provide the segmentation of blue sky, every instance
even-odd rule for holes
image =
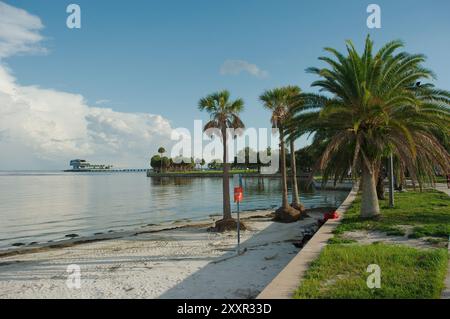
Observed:
[[[392,39],[400,39],[406,42],[406,50],[412,53],[425,53],[428,57],[427,66],[435,71],[439,78],[436,85],[450,90],[450,18],[450,4],[449,0],[421,1],[416,0],[378,1],[350,0],[346,1],[226,0],[143,1],[75,0],[70,1],[40,0],[10,0],[5,2],[40,18],[44,27],[40,32],[45,37],[41,44],[49,51],[45,54],[16,54],[5,59],[8,68],[22,86],[34,85],[82,95],[88,104],[124,112],[140,112],[157,114],[171,121],[171,126],[192,128],[194,119],[208,119],[196,109],[200,97],[220,89],[229,89],[234,97],[242,97],[247,105],[242,117],[248,127],[269,127],[269,113],[261,107],[257,99],[263,90],[287,84],[299,85],[304,91],[311,90],[310,83],[316,78],[304,72],[307,67],[321,65],[317,59],[323,52],[323,47],[330,46],[343,50],[345,39],[352,39],[359,48],[369,32],[378,46]],[[225,60],[242,60],[257,66],[267,76],[256,76],[245,72],[238,74],[221,74],[220,70]],[[66,8],[69,3],[78,3],[82,10],[82,29],[72,31],[66,27]],[[369,30],[366,25],[366,8],[371,3],[380,4],[382,11],[382,29]]]
[[[286,84],[300,85],[303,90],[308,90],[313,77],[304,73],[306,67],[318,65],[317,57],[323,53],[322,48],[326,45],[342,49],[344,40],[351,39],[360,46],[369,30],[377,44],[396,38],[406,41],[408,51],[425,53],[429,58],[428,65],[438,74],[440,87],[450,88],[450,60],[447,55],[450,50],[450,2],[446,0],[426,2],[420,1],[375,1],[382,7],[382,28],[371,32],[366,25],[366,8],[370,1],[269,1],[265,0],[201,1],[150,1],[146,0],[122,1],[97,0],[57,1],[51,0],[29,1],[6,1],[40,17],[45,27],[42,33],[46,38],[45,43],[50,52],[44,56],[17,56],[7,61],[22,84],[38,84],[42,86],[81,94],[91,103],[101,100],[110,100],[106,105],[120,111],[156,113],[170,119],[174,126],[191,127],[193,118],[205,118],[196,109],[198,99],[213,91],[224,88],[229,89],[233,95],[244,98],[247,107],[243,117],[249,126],[267,126],[269,114],[260,107],[257,97],[265,89]],[[220,67],[226,59],[246,60],[269,72],[268,78],[258,78],[248,74],[232,75],[220,75]],[[65,25],[65,7],[72,2],[80,5],[82,10],[82,30],[69,30]]]

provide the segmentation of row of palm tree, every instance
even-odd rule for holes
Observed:
[[[310,68],[306,70],[320,78],[311,85],[319,89],[319,93],[303,93],[297,86],[288,86],[265,91],[259,99],[271,113],[271,124],[280,132],[280,172],[282,176],[282,205],[276,212],[277,219],[284,221],[293,221],[299,219],[304,209],[299,200],[296,173],[294,141],[305,133],[312,136],[312,147],[323,150],[315,168],[321,171],[324,182],[330,179],[340,181],[351,172],[352,177],[361,183],[361,218],[371,218],[380,215],[376,186],[383,159],[392,154],[395,158],[401,180],[407,175],[420,186],[426,181],[433,181],[436,169],[446,173],[450,166],[450,156],[443,144],[448,145],[450,112],[450,92],[438,89],[424,81],[435,79],[433,72],[423,67],[424,55],[396,52],[404,46],[400,41],[389,42],[374,54],[372,39],[367,37],[363,53],[359,54],[350,40],[346,43],[347,53],[343,54],[332,48],[324,49],[333,56],[318,58],[328,66],[321,68]],[[217,128],[224,147],[223,202],[223,219],[215,224],[218,230],[234,228],[236,224],[231,217],[229,185],[229,167],[227,155],[227,141],[234,136],[228,136],[227,128],[245,128],[239,115],[245,105],[241,98],[231,102],[229,91],[222,91],[200,99],[199,108],[210,113],[211,119],[203,129]],[[288,199],[285,143],[290,145],[291,160],[292,204]]]
[[[442,135],[446,141],[449,137],[450,109],[450,92],[438,89],[431,84],[423,83],[435,78],[434,73],[423,66],[426,58],[422,55],[396,51],[404,47],[402,41],[392,41],[383,46],[378,52],[374,53],[372,40],[367,36],[363,53],[359,54],[351,41],[347,41],[347,54],[345,55],[332,48],[325,48],[332,56],[318,58],[329,66],[322,68],[311,68],[307,71],[321,77],[311,85],[320,89],[320,94],[304,94],[297,96],[290,125],[292,133],[291,138],[295,138],[305,133],[314,134],[313,147],[324,147],[324,151],[318,162],[317,168],[321,170],[325,180],[330,179],[339,180],[346,176],[350,168],[353,178],[361,180],[361,207],[360,214],[362,218],[372,218],[381,215],[376,188],[377,179],[383,159],[392,154],[399,166],[401,180],[408,174],[412,181],[421,185],[426,181],[434,181],[436,168],[445,173],[449,172],[450,156],[440,142]]]
[[[290,139],[291,167],[292,197],[292,204],[289,204],[288,195],[285,142],[286,133],[290,132],[287,129],[287,124],[290,119],[291,111],[296,102],[295,97],[301,94],[300,88],[296,86],[288,86],[265,91],[260,97],[260,101],[263,103],[264,107],[271,111],[271,119],[272,127],[278,129],[280,142],[280,169],[282,185],[282,206],[275,212],[277,220],[286,222],[295,221],[299,219],[304,211],[304,208],[299,199],[296,171],[294,139]]]
[[[288,86],[266,91],[261,95],[260,99],[264,106],[272,112],[271,121],[273,128],[279,129],[280,147],[280,169],[282,185],[282,205],[276,212],[276,218],[281,221],[286,222],[297,221],[300,217],[305,210],[300,201],[296,173],[294,140],[290,140],[291,168],[292,196],[292,204],[289,203],[287,181],[285,136],[287,132],[286,125],[289,119],[290,111],[294,104],[295,100],[294,98],[300,94],[300,88],[293,86]],[[229,176],[230,164],[228,160],[227,147],[228,141],[237,136],[230,136],[230,131],[227,129],[244,129],[245,125],[239,116],[244,107],[243,99],[231,100],[229,91],[224,90],[207,96],[199,101],[199,110],[208,112],[211,118],[204,127],[204,132],[211,134],[215,134],[221,139],[223,148],[223,219],[216,222],[216,229],[219,231],[235,229],[236,223],[231,214],[231,206],[229,188]]]

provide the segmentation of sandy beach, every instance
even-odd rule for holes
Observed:
[[[241,248],[244,252],[238,256],[236,252],[236,231],[221,234],[208,232],[207,228],[212,224],[212,220],[199,223],[188,223],[167,229],[143,229],[136,233],[119,235],[115,234],[116,238],[73,245],[69,242],[66,247],[43,248],[36,252],[0,257],[0,298],[254,298],[284,267],[301,250],[292,244],[302,239],[304,233],[316,228],[317,220],[323,215],[319,212],[310,212],[310,217],[296,223],[284,224],[272,222],[268,210],[244,214],[244,220],[249,229],[241,233]],[[81,272],[81,287],[77,289],[69,289],[66,284],[68,276],[67,265],[79,265]]]

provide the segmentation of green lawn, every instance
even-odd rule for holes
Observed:
[[[424,298],[439,298],[444,285],[444,281],[446,273],[448,258],[446,249],[437,249],[421,250],[408,247],[379,244],[364,245],[345,245],[338,244],[327,246],[316,261],[311,265],[302,284],[293,297],[298,299],[347,298],[357,299],[386,298],[417,299]],[[366,282],[367,278],[370,274],[366,272],[369,264],[378,264],[381,269],[381,288],[369,289]]]
[[[342,236],[346,231],[359,230],[374,230],[386,232],[390,235],[404,235],[404,224],[412,227],[410,237],[430,237],[426,240],[431,243],[448,242],[448,237],[450,233],[450,201],[447,195],[433,190],[421,193],[417,192],[395,193],[396,208],[388,209],[386,200],[381,203],[382,217],[375,220],[359,220],[360,199],[357,198],[336,230],[335,235],[329,242],[317,260],[313,262],[296,293],[294,298],[439,298],[443,288],[448,262],[448,250],[444,248],[417,249],[403,245],[390,245],[378,243],[363,245],[357,243]],[[370,274],[365,271],[370,264],[378,264],[381,269],[381,289],[368,289],[366,282],[367,278]]]
[[[433,190],[421,192],[415,192],[395,193],[395,199],[396,207],[389,210],[387,200],[380,202],[382,214],[381,218],[374,220],[366,220],[362,221],[359,217],[360,203],[360,198],[357,198],[351,208],[346,212],[345,217],[341,225],[340,224],[334,233],[340,234],[346,231],[357,230],[376,230],[385,232],[389,235],[404,235],[404,230],[399,226],[408,225],[413,227],[412,232],[409,236],[413,238],[417,238],[429,236],[442,238],[446,240],[450,234],[450,198],[446,194]]]

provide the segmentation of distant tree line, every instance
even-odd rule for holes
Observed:
[[[150,163],[151,167],[157,172],[164,171],[187,171],[205,167],[205,164],[209,170],[223,170],[223,162],[219,159],[213,159],[208,163],[203,159],[194,160],[194,158],[182,157],[177,157],[173,159],[162,155],[166,151],[161,148],[158,150],[161,155],[155,155],[151,158]],[[251,148],[247,147],[240,151],[231,164],[231,169],[236,170],[246,170],[244,169],[255,170],[261,173],[261,167],[266,167],[270,166],[270,163],[263,163],[261,159],[261,153],[264,152],[266,156],[271,157],[271,151],[270,147],[266,150],[261,152],[257,152]],[[296,164],[298,172],[311,172],[320,154],[321,150],[310,147],[306,147],[296,151]],[[290,154],[287,154],[286,165],[290,170],[291,164],[289,160]]]

